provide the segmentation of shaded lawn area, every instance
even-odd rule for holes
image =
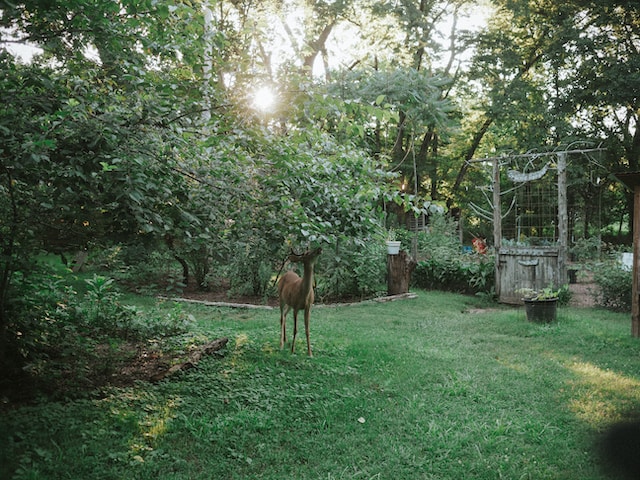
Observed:
[[[196,368],[156,384],[141,382],[132,387],[106,389],[75,400],[42,403],[2,411],[0,418],[0,478],[63,479],[97,478],[104,479],[235,479],[254,478],[277,479],[401,479],[604,479],[593,448],[599,432],[611,422],[629,417],[640,404],[640,342],[630,337],[630,316],[593,309],[560,308],[558,322],[552,325],[528,324],[522,309],[504,308],[478,309],[474,298],[438,292],[419,292],[417,299],[381,304],[315,308],[311,318],[314,359],[304,356],[304,330],[299,331],[296,356],[279,349],[279,311],[248,311],[184,305],[198,320],[195,335],[208,340],[225,336],[230,339],[222,358],[206,357]]]

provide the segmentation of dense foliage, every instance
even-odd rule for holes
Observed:
[[[85,390],[107,382],[115,375],[120,375],[119,366],[137,352],[140,344],[160,346],[167,339],[184,334],[193,324],[195,318],[183,312],[180,304],[168,309],[163,307],[137,308],[125,304],[113,280],[96,274],[86,275],[84,279],[75,281],[68,271],[59,268],[57,274],[41,267],[26,276],[18,275],[14,283],[23,293],[20,306],[12,311],[15,316],[10,325],[17,328],[15,345],[21,357],[22,377],[8,363],[0,388],[9,397],[26,399],[45,392],[53,397],[80,395]],[[11,387],[18,384],[22,386],[17,389]]]
[[[495,264],[493,255],[471,249],[464,251],[457,230],[456,223],[442,216],[436,216],[432,221],[429,233],[421,233],[416,236],[416,246],[418,262],[412,277],[412,282],[416,287],[431,290],[439,290],[470,294],[479,294],[491,299],[495,291]]]

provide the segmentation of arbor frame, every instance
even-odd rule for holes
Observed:
[[[500,303],[522,304],[522,295],[516,292],[521,288],[529,288],[540,290],[552,284],[557,287],[567,283],[567,272],[569,241],[569,225],[567,195],[567,160],[570,154],[586,154],[604,151],[604,148],[572,149],[567,149],[538,153],[530,153],[514,155],[506,155],[480,159],[472,159],[470,163],[483,162],[492,166],[492,178],[491,182],[492,200],[493,241],[495,254],[495,291]],[[501,175],[505,166],[517,159],[532,159],[534,158],[546,158],[555,159],[557,207],[555,214],[555,227],[558,239],[552,244],[541,246],[536,245],[520,246],[503,246],[503,215],[501,201]],[[543,176],[546,172],[537,177],[525,178],[520,182],[532,182]]]

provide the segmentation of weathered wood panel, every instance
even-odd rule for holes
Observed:
[[[556,287],[560,284],[558,263],[559,255],[559,248],[551,247],[514,247],[506,248],[502,247],[499,251],[497,256],[499,272],[499,301],[503,303],[516,304],[522,304],[522,295],[516,291],[523,288],[528,288],[540,290],[552,284]]]

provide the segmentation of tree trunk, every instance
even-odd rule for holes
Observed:
[[[182,267],[183,272],[182,277],[182,282],[186,287],[189,283],[190,277],[189,266],[186,260],[181,257],[177,256],[179,255],[174,254],[174,258],[179,262]]]
[[[189,266],[186,260],[177,254],[174,243],[174,236],[167,234],[164,238],[165,243],[174,257],[180,264],[182,266],[183,274],[182,282],[183,282],[185,286],[189,284],[190,276],[190,271]]]
[[[311,52],[303,58],[304,72],[310,77],[313,77],[313,68],[315,60],[318,54],[326,50],[326,42],[330,35],[335,24],[335,19],[328,23],[315,41],[310,42]]]
[[[392,158],[394,162],[400,163],[404,160],[406,153],[405,155],[404,144],[403,146],[404,139],[406,115],[401,109],[399,112],[399,119],[397,129],[397,134],[392,151]]]
[[[479,130],[475,134],[471,143],[464,156],[464,161],[454,183],[451,191],[451,195],[448,201],[448,207],[452,203],[452,199],[457,193],[468,169],[470,164],[470,160],[473,159],[474,155],[486,133],[495,119],[491,116],[486,116],[485,120]]]
[[[387,269],[388,295],[395,295],[409,292],[409,288],[411,275],[417,263],[413,258],[408,255],[406,251],[402,250],[396,255],[388,255],[387,260]]]

